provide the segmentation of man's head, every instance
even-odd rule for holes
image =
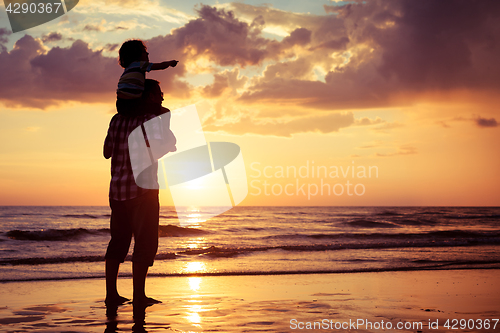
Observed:
[[[151,79],[145,79],[145,84],[143,96],[144,99],[153,103],[161,105],[164,99],[163,97],[163,93],[160,86],[159,81]]]

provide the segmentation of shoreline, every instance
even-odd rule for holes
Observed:
[[[321,270],[309,271],[305,270],[297,271],[274,271],[268,272],[264,271],[258,272],[215,272],[193,273],[148,273],[148,278],[153,277],[161,278],[176,277],[222,277],[226,276],[230,277],[245,276],[272,276],[301,275],[307,275],[324,274],[328,275],[341,274],[379,273],[390,272],[408,272],[431,271],[443,271],[466,270],[491,270],[500,269],[500,266],[485,267],[441,267],[437,268],[431,267],[406,267],[384,268],[373,268],[349,270]],[[7,283],[25,282],[62,281],[104,279],[104,275],[100,276],[70,277],[46,278],[38,278],[18,280],[8,279],[4,280],[0,280],[0,284]],[[132,278],[132,273],[120,273],[120,278]],[[495,265],[500,264],[497,260],[485,263]],[[448,266],[455,265],[457,263],[452,263]]]
[[[332,324],[358,320],[370,321],[374,323],[421,323],[424,329],[406,330],[393,330],[403,332],[429,331],[429,323],[438,321],[439,327],[432,332],[450,332],[444,326],[446,319],[473,319],[483,322],[500,317],[498,302],[500,298],[499,274],[491,269],[448,270],[405,271],[326,274],[299,274],[277,275],[148,277],[146,284],[147,294],[164,302],[143,310],[145,321],[144,328],[147,332],[164,331],[168,329],[175,331],[204,332],[208,331],[229,332],[255,331],[282,332],[310,331],[300,324],[319,322],[325,319]],[[117,328],[121,331],[131,331],[137,310],[130,303],[117,308],[116,316],[109,312],[107,317],[104,302],[105,282],[102,278],[77,280],[17,282],[3,283],[0,292],[0,325],[5,331],[48,332],[102,332],[106,329],[112,333]],[[130,297],[132,292],[132,279],[120,276],[118,283],[119,292],[126,297]],[[358,326],[357,331],[365,332],[380,331]],[[325,331],[336,331],[333,326]],[[292,321],[299,326],[294,329]]]

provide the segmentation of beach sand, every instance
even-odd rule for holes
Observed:
[[[499,271],[495,269],[459,270],[327,274],[182,277],[149,277],[147,281],[147,294],[164,302],[144,309],[133,309],[132,303],[120,306],[115,313],[104,305],[104,279],[95,279],[2,283],[0,291],[0,330],[4,332],[99,332],[132,331],[134,314],[138,323],[133,330],[140,332],[162,332],[166,331],[185,332],[283,332],[332,331],[381,332],[391,323],[393,332],[474,332],[489,319],[491,327],[488,332],[500,331],[500,322],[493,330],[494,320],[500,318],[500,290]],[[448,318],[453,325],[453,319],[475,319],[466,323],[474,329],[460,329],[460,321],[454,330],[443,327]],[[130,297],[132,292],[131,278],[120,278],[118,287],[123,296]],[[438,329],[429,330],[429,320],[434,326],[437,320]],[[145,315],[145,324],[141,324],[140,317]],[[403,329],[396,329],[399,322]]]

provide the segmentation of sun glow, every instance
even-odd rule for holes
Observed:
[[[199,277],[189,277],[188,280],[189,285],[191,289],[191,290],[195,291],[195,292],[199,290],[201,282],[202,279]]]
[[[189,262],[191,263],[187,263],[185,270],[186,272],[191,273],[197,273],[204,272],[205,270],[205,264],[201,262]]]

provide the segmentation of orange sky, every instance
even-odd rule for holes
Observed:
[[[104,1],[82,1],[63,17],[23,32],[11,33],[4,7],[0,8],[0,174],[0,205],[106,205],[109,180],[109,161],[102,158],[102,145],[114,107],[116,83],[122,70],[116,60],[118,46],[128,38],[141,38],[147,43],[151,61],[180,60],[178,67],[146,75],[160,81],[165,95],[164,105],[172,110],[201,101],[208,103],[209,111],[204,118],[203,127],[207,141],[225,141],[237,143],[241,147],[250,191],[243,205],[499,205],[500,161],[497,147],[499,140],[500,6],[497,2],[375,1],[357,2],[310,1],[271,2],[265,6],[253,1],[243,3],[150,1],[148,7],[137,1]],[[320,177],[280,173],[280,170],[306,170],[308,166],[330,171]],[[378,172],[378,177],[352,177],[352,166],[357,172],[370,167]],[[167,190],[161,196],[163,205],[172,204]],[[337,194],[326,191],[335,187]]]

